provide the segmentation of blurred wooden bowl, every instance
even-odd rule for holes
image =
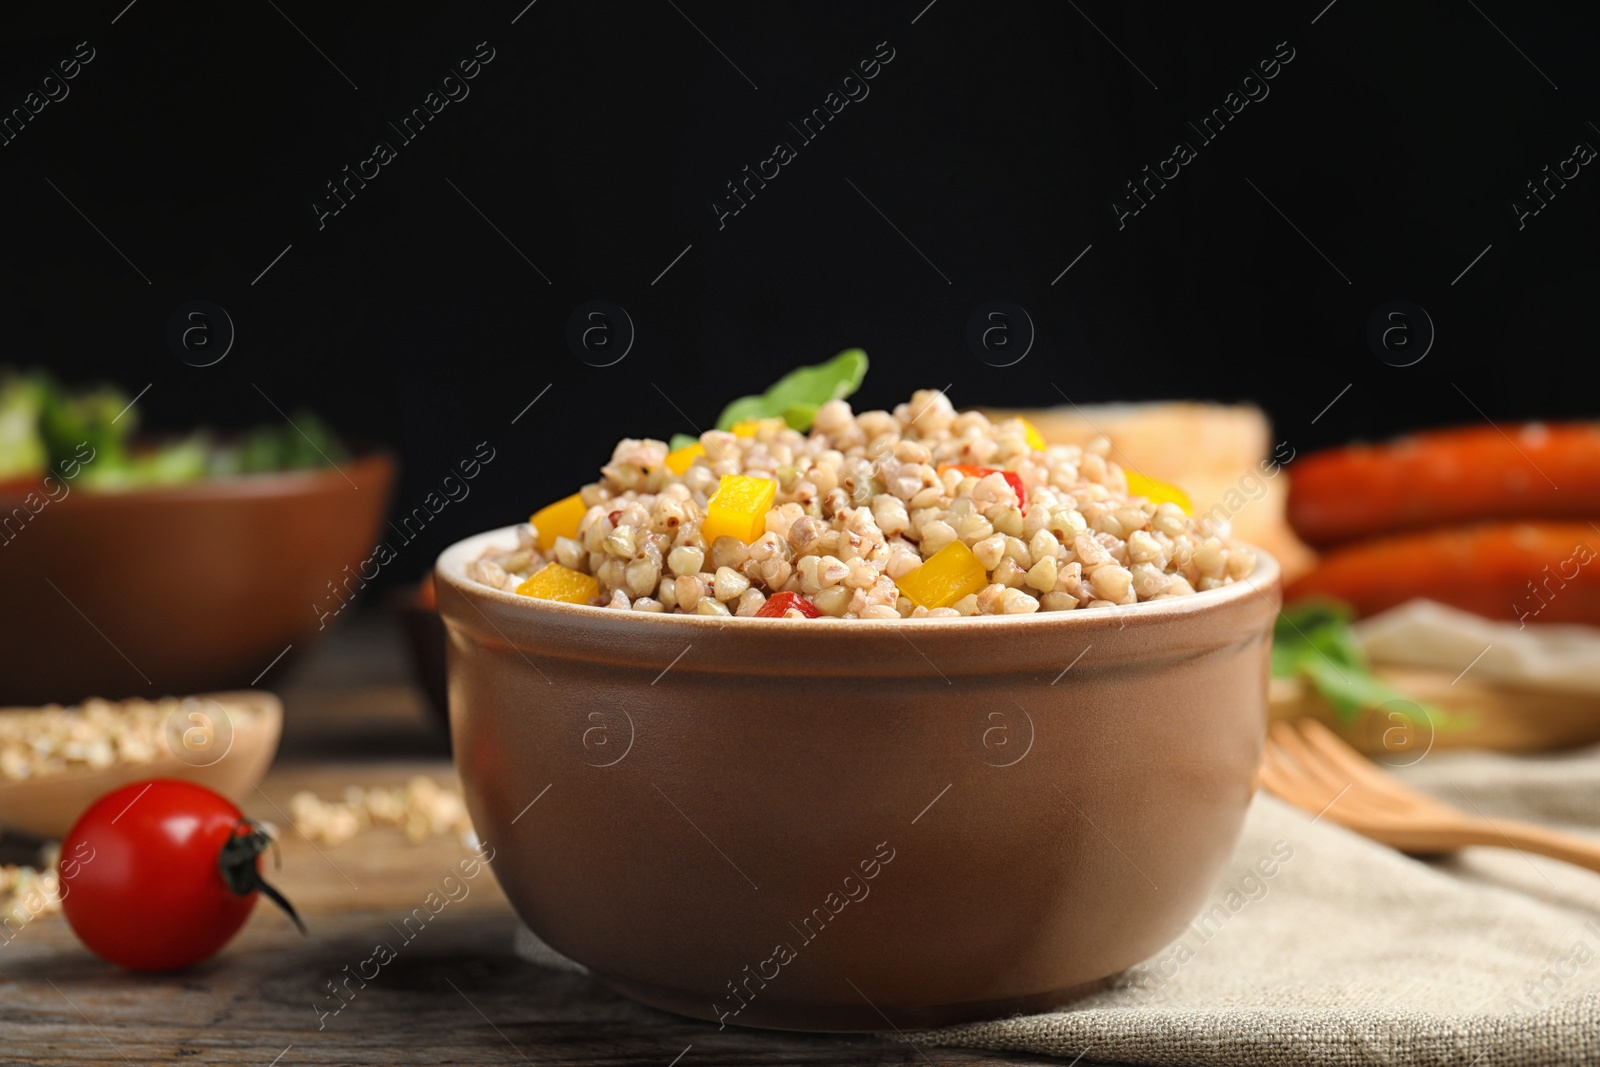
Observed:
[[[389,609],[398,617],[404,633],[409,663],[414,680],[425,696],[427,706],[438,724],[448,730],[448,703],[446,658],[447,636],[445,626],[438,612],[433,574],[429,573],[417,585],[409,585],[394,591],[389,598]]]
[[[198,712],[205,715],[214,705],[222,710],[221,722],[213,722],[215,743],[203,750],[178,752],[170,744],[150,762],[119,762],[102,769],[76,769],[24,779],[0,779],[0,829],[51,839],[62,838],[86,807],[109,791],[132,782],[156,778],[177,778],[204,785],[240,804],[262,779],[275,756],[281,734],[283,717],[281,701],[274,695],[259,689],[201,694],[195,698],[208,704]],[[3,708],[0,715],[38,708]],[[176,731],[183,735],[189,724],[179,724]]]
[[[291,644],[298,655],[360,586],[360,565],[372,555],[385,515],[396,464],[386,453],[366,453],[332,468],[213,479],[173,486],[114,491],[74,487],[60,500],[46,502],[42,492],[0,491],[0,588],[6,591],[0,616],[0,704],[71,703],[89,697],[148,697],[250,686]]]

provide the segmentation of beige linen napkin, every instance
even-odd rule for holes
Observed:
[[[940,1044],[1034,1052],[1095,1062],[1163,1065],[1505,1067],[1600,1064],[1600,874],[1512,850],[1478,848],[1447,859],[1419,862],[1260,794],[1210,910],[1175,943],[1125,974],[1115,987],[1052,1013],[1018,1017],[909,1035],[918,1046]],[[1600,832],[1600,748],[1569,755],[1517,758],[1475,753],[1432,754],[1399,776],[1444,799],[1491,816],[1525,818],[1588,833]]]
[[[1355,632],[1364,652],[1374,663],[1415,668],[1432,668],[1456,677],[1467,664],[1474,679],[1527,688],[1600,695],[1600,628],[1586,625],[1542,623],[1533,626],[1507,621],[1497,621],[1425,599],[1416,599],[1356,623]]]

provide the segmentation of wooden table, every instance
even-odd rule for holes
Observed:
[[[36,919],[0,949],[0,1062],[47,1064],[394,1064],[398,1063],[671,1065],[738,1064],[895,1064],[982,1065],[1055,1061],[944,1048],[918,1048],[874,1035],[819,1036],[726,1029],[648,1009],[609,992],[586,977],[532,967],[511,953],[516,920],[493,878],[481,877],[404,944],[392,925],[414,909],[468,851],[451,835],[412,845],[396,829],[370,829],[342,844],[317,846],[288,828],[288,799],[301,788],[335,800],[348,785],[393,786],[421,773],[455,785],[442,734],[405,676],[398,636],[382,619],[360,619],[336,632],[312,659],[278,680],[287,709],[285,737],[276,766],[245,810],[282,828],[282,866],[273,880],[301,910],[311,934],[303,939],[277,910],[264,903],[221,955],[179,975],[138,975],[103,964],[79,945],[60,915]],[[338,1003],[326,986],[358,968],[380,941],[398,946],[397,955],[336,1014],[320,1014]]]

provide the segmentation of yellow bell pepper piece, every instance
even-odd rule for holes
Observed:
[[[930,609],[951,606],[963,597],[981,591],[987,583],[987,573],[968,546],[958,540],[940,549],[919,566],[897,581],[898,589],[915,604]]]
[[[1183,490],[1175,486],[1142,475],[1134,471],[1125,471],[1130,496],[1143,496],[1157,503],[1173,503],[1180,507],[1186,514],[1193,515],[1193,507],[1190,499]]]
[[[588,510],[582,502],[580,494],[574,494],[536,511],[529,520],[537,529],[539,548],[544,551],[551,550],[557,537],[576,538],[579,523]]]
[[[572,570],[556,563],[549,563],[520,584],[515,590],[518,594],[536,598],[576,604],[588,604],[597,597],[599,588],[597,579],[593,576]]]
[[[765,517],[775,501],[777,483],[770,479],[744,475],[723,475],[717,489],[707,504],[707,513],[702,525],[702,534],[708,547],[720,536],[731,536],[748,545],[765,533]]]
[[[787,425],[784,419],[780,417],[772,417],[768,418],[755,418],[736,421],[729,429],[737,437],[749,438],[757,436],[762,426],[769,423],[774,424],[780,429]]]
[[[705,454],[704,446],[697,442],[672,451],[665,456],[665,464],[672,473],[682,476],[692,464],[695,458]]]
[[[1046,450],[1048,444],[1042,435],[1032,423],[1025,418],[1019,417],[1018,420],[1023,426],[1026,442],[1031,449],[1038,451]]]

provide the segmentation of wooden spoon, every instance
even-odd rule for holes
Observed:
[[[260,782],[275,756],[282,728],[282,704],[276,696],[261,689],[202,694],[192,699],[202,702],[196,713],[221,717],[214,725],[218,755],[207,751],[177,753],[168,744],[150,762],[117,762],[105,768],[78,768],[21,779],[0,778],[0,828],[49,839],[64,837],[79,815],[97,798],[122,785],[151,778],[178,778],[202,784],[239,803]],[[35,711],[39,709],[0,709],[0,715],[16,711]]]
[[[1506,847],[1559,859],[1600,872],[1600,842],[1514,820],[1491,819],[1479,812],[1471,814],[1404,785],[1353,750],[1321,723],[1308,719],[1296,723],[1272,722],[1260,771],[1260,783],[1270,792],[1289,803],[1397,849],[1413,854],[1439,854],[1475,845]]]

